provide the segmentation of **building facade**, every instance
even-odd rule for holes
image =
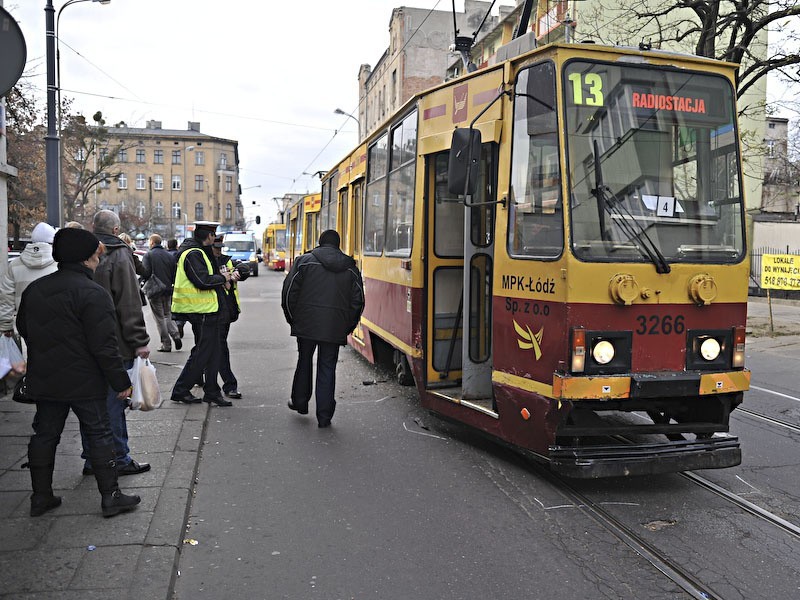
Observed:
[[[108,127],[108,147],[120,147],[114,168],[114,176],[103,179],[93,192],[95,210],[106,209],[118,212],[129,235],[157,233],[166,238],[185,238],[195,220],[219,221],[224,229],[244,228],[244,216],[240,196],[238,142],[202,134],[199,122],[189,122],[186,130],[163,129],[160,121],[148,121],[145,128]],[[108,148],[100,147],[98,153],[109,152]]]
[[[374,67],[363,63],[359,70],[359,104],[358,115],[360,140],[369,135],[408,100],[418,93],[444,81],[448,66],[456,55],[450,49],[454,36],[453,13],[449,10],[431,11],[427,9],[401,7],[393,9],[389,24],[389,46]],[[475,0],[465,0],[465,13],[456,13],[456,22],[460,36],[472,36],[480,27],[480,32],[492,31],[512,8],[500,6],[500,18],[494,15],[482,20],[493,3]]]

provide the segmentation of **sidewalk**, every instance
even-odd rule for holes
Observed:
[[[183,352],[168,354],[153,353],[164,404],[156,412],[128,412],[131,454],[135,459],[152,465],[151,472],[120,478],[120,486],[125,492],[139,494],[143,501],[135,511],[108,519],[101,517],[100,500],[94,477],[82,476],[81,445],[77,419],[70,415],[58,448],[54,478],[54,492],[63,498],[63,505],[39,518],[29,518],[30,475],[21,465],[25,463],[34,407],[15,403],[8,396],[0,398],[0,598],[93,600],[111,598],[145,600],[165,600],[173,585],[195,478],[208,408],[206,403],[189,406],[170,402],[169,392],[188,353],[186,346]]]

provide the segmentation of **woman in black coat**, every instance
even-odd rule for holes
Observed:
[[[32,479],[31,516],[39,516],[61,504],[61,498],[53,495],[52,480],[57,446],[70,408],[74,412],[87,439],[89,452],[100,492],[103,516],[108,517],[134,508],[140,501],[140,497],[123,495],[118,488],[114,446],[106,404],[108,385],[118,392],[120,400],[130,396],[131,382],[122,364],[117,342],[115,314],[111,296],[92,279],[104,248],[95,235],[85,230],[67,228],[57,231],[54,240],[53,256],[58,263],[58,270],[30,284],[23,294],[17,317],[17,328],[27,343],[28,359],[26,380],[28,395],[36,401],[37,410],[33,422],[34,433],[28,445],[28,463]]]

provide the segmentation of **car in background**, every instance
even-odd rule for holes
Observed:
[[[261,250],[258,248],[255,235],[253,231],[228,231],[223,234],[223,242],[222,253],[228,255],[235,261],[240,261],[249,265],[251,276],[258,276],[258,270],[260,259]]]

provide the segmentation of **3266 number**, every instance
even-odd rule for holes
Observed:
[[[678,315],[673,318],[670,314],[662,317],[656,315],[648,316],[641,315],[636,318],[638,326],[635,332],[638,335],[660,335],[681,334],[685,332],[685,320],[683,315]]]

